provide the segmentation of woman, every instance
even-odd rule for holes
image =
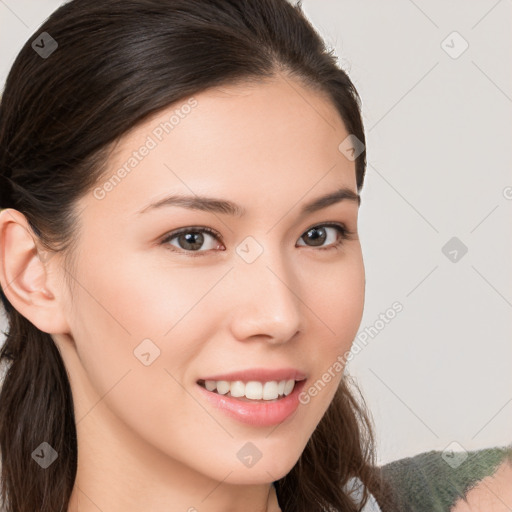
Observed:
[[[372,426],[363,404],[353,394],[344,367],[363,312],[365,279],[356,225],[366,165],[358,92],[299,9],[284,0],[107,0],[74,0],[60,7],[23,47],[8,76],[0,108],[1,212],[0,216],[1,284],[9,326],[0,356],[7,370],[0,397],[0,447],[2,454],[2,494],[6,511],[229,511],[340,511],[385,509],[386,489],[374,462]]]

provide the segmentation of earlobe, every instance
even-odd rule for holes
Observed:
[[[58,294],[57,284],[49,278],[53,277],[41,259],[36,242],[37,238],[33,232],[26,218],[21,212],[11,208],[0,211],[0,282],[3,292],[14,308],[40,330],[52,334],[69,332],[68,324],[65,318],[62,306],[57,298]],[[52,258],[53,264],[57,264],[56,259]]]

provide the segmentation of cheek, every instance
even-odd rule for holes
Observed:
[[[312,316],[316,322],[317,328],[323,333],[324,347],[324,354],[330,354],[330,358],[335,354],[349,349],[358,331],[363,313],[365,294],[365,275],[363,261],[359,250],[353,252],[343,261],[339,264],[333,264],[325,267],[325,275],[317,270],[315,274],[316,284],[306,296],[308,305],[311,304]],[[309,282],[315,282],[312,274]]]
[[[362,265],[354,264],[332,272],[332,278],[326,282],[324,290],[323,310],[328,317],[333,323],[335,332],[340,332],[351,331],[355,327],[357,332],[362,315],[364,303],[364,290],[365,286],[364,277],[364,273]]]
[[[308,331],[304,338],[303,353],[307,355],[307,363],[312,369],[312,377],[301,393],[300,401],[304,410],[304,424],[313,430],[332,401],[344,372],[348,354],[359,328],[363,312],[365,293],[365,276],[363,260],[357,251],[338,265],[331,265],[324,276],[321,272],[316,271],[316,286],[309,288],[310,292],[305,297],[305,303],[314,305],[307,317],[311,320],[306,329]]]
[[[163,339],[167,335],[172,336],[171,332],[180,322],[193,314],[193,310],[226,270],[182,268],[178,265],[166,264],[159,259],[152,259],[142,252],[126,256],[109,253],[103,257],[87,258],[81,268],[81,282],[87,283],[87,293],[78,292],[83,296],[79,311],[86,314],[93,322],[90,327],[96,326],[102,331],[111,327],[119,331],[122,337],[129,336],[134,344],[138,340],[149,338]]]
[[[78,283],[73,294],[73,312],[70,323],[78,354],[86,374],[100,396],[109,390],[113,384],[129,371],[133,373],[160,367],[158,372],[163,373],[163,356],[172,342],[179,363],[186,363],[187,353],[181,350],[178,337],[173,337],[174,330],[165,338],[164,334],[177,325],[194,299],[194,291],[189,291],[178,283],[165,282],[161,271],[151,271],[141,257],[129,259],[113,253],[103,254],[97,251],[82,259],[76,279]],[[142,363],[149,358],[141,355],[150,352],[151,367]],[[132,397],[137,398],[136,392]]]
[[[182,272],[156,270],[140,273],[142,261],[122,262],[116,265],[108,265],[104,258],[90,258],[80,269],[79,282],[87,285],[76,289],[72,330],[81,366],[71,367],[76,385],[80,380],[80,392],[75,391],[79,413],[76,420],[85,419],[82,428],[99,416],[108,418],[116,426],[120,420],[124,427],[116,431],[127,437],[118,440],[121,444],[134,443],[133,433],[138,434],[137,439],[146,441],[178,459],[187,460],[187,453],[196,454],[193,441],[212,428],[211,420],[180,384],[187,381],[187,374],[199,349],[199,327],[194,314],[207,314],[199,300],[219,277],[212,276],[206,281],[200,281],[196,288],[190,286],[192,280]],[[143,350],[137,350],[142,341],[148,340]],[[149,358],[143,356],[147,351]]]
[[[98,395],[102,396],[120,379],[149,384],[137,386],[120,394],[121,406],[124,399],[143,406],[158,403],[159,399],[153,390],[162,390],[161,398],[165,403],[174,398],[176,389],[171,395],[168,388],[176,383],[172,377],[181,382],[186,382],[194,361],[207,335],[204,331],[209,324],[206,319],[215,315],[208,298],[208,292],[225,272],[225,269],[209,270],[171,268],[160,263],[156,264],[144,255],[132,255],[130,259],[116,254],[102,254],[98,251],[81,262],[78,282],[86,284],[76,288],[71,328],[81,363],[87,376]]]

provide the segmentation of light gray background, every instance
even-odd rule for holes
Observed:
[[[512,153],[512,1],[340,0],[304,0],[304,11],[332,48],[362,96],[367,140],[368,168],[360,213],[360,233],[366,269],[366,303],[360,333],[373,326],[375,330],[347,368],[360,384],[376,424],[380,463],[434,449],[442,450],[455,441],[461,451],[512,443],[512,230]],[[0,83],[4,83],[8,71],[19,49],[47,16],[63,2],[56,0],[0,0]],[[469,249],[454,262],[441,249],[454,236]],[[404,309],[383,327],[378,318],[398,300]],[[454,59],[464,43],[455,30],[470,46]]]

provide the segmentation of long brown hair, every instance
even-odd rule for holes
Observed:
[[[74,202],[92,189],[105,171],[110,148],[126,133],[151,115],[175,102],[215,86],[272,77],[279,72],[327,95],[341,116],[348,132],[365,144],[358,92],[345,72],[338,67],[335,57],[303,14],[301,5],[279,0],[73,0],[57,9],[23,46],[8,75],[0,107],[0,208],[13,208],[23,213],[42,246],[53,253],[63,251],[67,263],[77,238]],[[9,327],[0,357],[6,372],[0,396],[1,495],[6,512],[67,512],[77,470],[77,441],[72,394],[64,362],[50,334],[40,331],[11,305],[2,290],[1,297],[6,311]],[[358,477],[383,504],[385,489],[375,464],[373,428],[363,401],[355,400],[345,376],[330,406],[314,432],[298,462],[285,477],[274,483],[283,512],[355,511],[360,509],[343,487],[351,477]],[[32,451],[45,440],[59,453],[56,461],[43,471],[31,458]],[[358,191],[363,185],[366,166],[365,151],[355,161]],[[47,48],[44,56],[31,44],[42,37],[46,40],[37,46]]]

